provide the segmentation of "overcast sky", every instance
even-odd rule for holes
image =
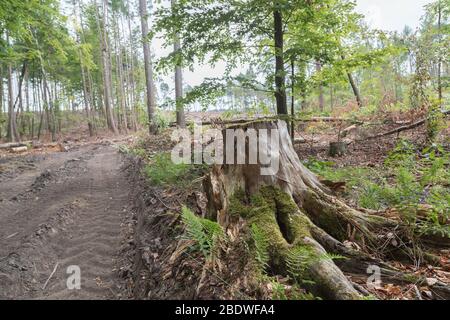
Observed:
[[[365,15],[366,17],[366,21],[374,28],[391,31],[402,31],[406,24],[414,29],[418,27],[420,23],[420,18],[424,13],[424,5],[433,2],[430,0],[356,0],[357,4],[357,11]]]
[[[365,19],[369,24],[373,28],[389,31],[402,31],[406,24],[414,29],[420,26],[420,18],[424,12],[424,6],[433,0],[356,0],[357,4],[356,11],[365,15]],[[197,66],[193,72],[186,70],[184,72],[184,83],[193,86],[201,84],[206,77],[220,77],[225,69],[225,63],[220,63],[214,68],[207,66]],[[159,48],[160,41],[156,40],[153,45],[157,57],[168,53],[163,51]],[[173,89],[171,76],[164,77],[164,79],[169,85]]]

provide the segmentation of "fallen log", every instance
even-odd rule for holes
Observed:
[[[287,121],[301,122],[305,123],[310,122],[347,122],[361,125],[366,123],[365,122],[353,119],[347,118],[325,117],[298,118],[293,118],[289,116],[280,116],[278,117],[270,117],[248,118],[225,120],[219,118],[212,120],[205,121],[201,121],[201,125],[236,125],[243,124],[251,122],[264,121],[268,121],[280,119]],[[168,126],[172,127],[176,127],[178,123],[173,122]],[[194,120],[190,122],[195,122]]]
[[[26,146],[26,144],[22,142],[14,142],[10,143],[0,144],[0,149],[10,149],[12,148]]]
[[[27,146],[18,146],[20,147],[15,147],[11,148],[11,151],[14,153],[18,153],[25,152],[29,149],[28,148]]]
[[[426,118],[415,122],[409,125],[402,126],[387,132],[382,133],[367,137],[363,139],[353,140],[357,142],[375,139],[386,136],[400,133],[400,132],[414,129],[422,125],[426,122],[428,118]],[[443,115],[447,115],[450,114],[450,110],[442,112]]]

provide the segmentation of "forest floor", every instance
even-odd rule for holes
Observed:
[[[126,286],[117,274],[121,258],[119,254],[123,237],[123,222],[130,207],[128,195],[129,186],[125,173],[121,170],[122,160],[114,141],[102,140],[94,143],[72,144],[68,152],[56,152],[50,149],[19,156],[1,155],[0,161],[0,299],[102,299],[127,297]],[[81,290],[69,290],[65,282],[74,271],[67,268],[70,266],[79,266],[81,274]]]

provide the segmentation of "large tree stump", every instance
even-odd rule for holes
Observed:
[[[292,145],[286,123],[280,120],[251,122],[234,127],[245,130],[252,129],[278,129],[280,136],[279,151],[269,147],[264,156],[278,157],[279,163],[279,171],[271,175],[261,175],[261,164],[233,164],[215,165],[204,181],[204,186],[208,199],[208,210],[209,218],[217,221],[225,228],[232,226],[236,219],[245,220],[249,226],[255,226],[265,234],[270,244],[270,259],[269,263],[272,273],[286,275],[289,271],[289,257],[296,253],[305,253],[304,259],[305,265],[296,276],[299,282],[306,279],[315,283],[308,289],[324,298],[337,299],[359,299],[361,295],[332,259],[328,258],[326,252],[337,253],[347,256],[350,260],[338,265],[347,270],[364,272],[368,265],[376,263],[384,268],[387,274],[391,274],[398,278],[399,273],[378,259],[372,257],[384,233],[401,232],[402,228],[397,221],[353,209],[338,199],[320,182],[318,178],[301,163]],[[366,252],[355,251],[343,245],[344,240],[350,240],[360,245]],[[245,149],[248,158],[249,152],[254,152],[258,144],[247,142]]]

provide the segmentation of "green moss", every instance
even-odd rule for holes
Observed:
[[[298,248],[304,245],[303,240],[306,236],[310,237],[309,228],[310,220],[299,211],[297,206],[291,197],[280,189],[272,186],[265,186],[260,189],[258,193],[251,195],[249,200],[241,189],[235,193],[230,202],[229,213],[233,215],[238,215],[247,220],[250,226],[259,230],[269,245],[267,249],[270,259],[269,265],[274,272],[288,274],[288,267],[286,262],[292,248]],[[261,251],[257,254],[261,257]]]

